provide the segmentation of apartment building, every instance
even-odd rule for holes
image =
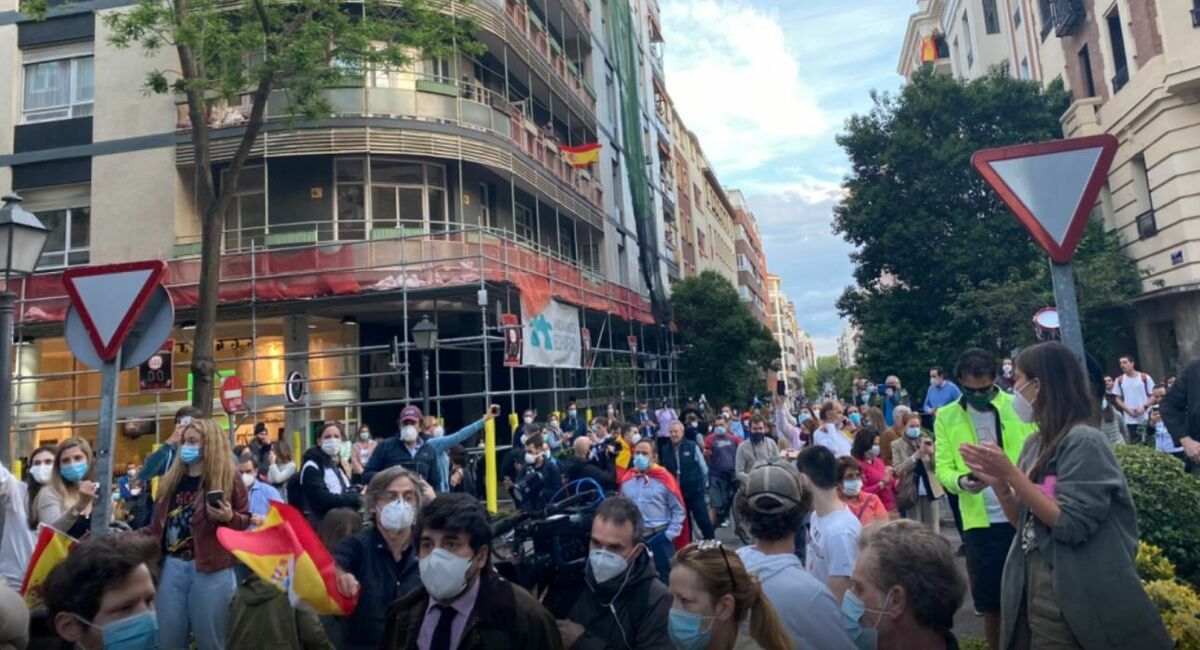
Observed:
[[[626,403],[673,394],[672,354],[660,303],[673,254],[664,236],[674,218],[671,166],[651,165],[651,149],[674,151],[651,103],[661,88],[661,37],[654,0],[479,0],[448,4],[447,11],[472,20],[486,52],[475,58],[428,59],[403,69],[372,69],[351,85],[327,90],[334,113],[322,121],[285,126],[281,96],[268,103],[267,121],[225,220],[216,355],[220,375],[242,378],[251,415],[233,423],[240,438],[248,436],[255,422],[306,438],[320,421],[337,420],[390,432],[400,406],[427,398],[450,430],[483,411],[486,395],[512,409],[558,410],[571,398],[608,401],[590,390],[593,370],[632,365],[638,379],[616,398]],[[156,58],[110,45],[102,17],[133,2],[88,0],[56,7],[45,22],[28,22],[17,11],[16,0],[0,0],[0,87],[10,89],[0,107],[0,191],[15,190],[52,230],[39,275],[19,288],[15,453],[74,435],[94,437],[99,377],[74,360],[61,335],[67,301],[59,277],[66,267],[154,258],[166,260],[178,321],[167,356],[168,377],[148,390],[133,369],[120,378],[120,414],[129,437],[121,436],[117,461],[142,457],[169,426],[174,409],[192,400],[189,376],[199,263],[199,222],[193,188],[192,127],[179,97],[141,92],[147,70],[175,67],[169,47]],[[213,111],[214,165],[220,170],[232,156],[249,106],[235,105]],[[441,344],[428,355],[428,381],[409,333],[424,317],[437,325]],[[524,324],[525,354],[518,364],[505,353],[501,314]],[[560,145],[602,144],[601,162],[583,170],[568,165]],[[529,324],[536,316],[555,322],[554,345],[531,351]],[[284,399],[285,376],[295,372],[305,380],[305,398],[296,404]]]
[[[838,338],[837,343],[837,355],[839,363],[843,368],[850,368],[857,365],[857,357],[860,338],[860,332],[858,328],[852,324],[846,324]]]
[[[789,300],[782,287],[782,278],[774,274],[767,274],[769,302],[772,314],[773,334],[780,348],[780,369],[776,374],[777,380],[783,382],[784,395],[799,396],[804,394],[802,375],[804,370],[803,362],[806,352],[803,348],[802,332],[797,321],[794,303]]]
[[[916,12],[909,18],[897,72],[908,79],[924,65],[932,65],[937,72],[954,75],[961,79],[971,79],[982,75],[996,65],[1007,64],[1011,73],[1022,79],[1042,80],[1042,70],[1039,57],[1039,36],[1030,17],[1039,0],[918,0]]]
[[[772,329],[771,312],[769,308],[769,296],[767,286],[767,268],[764,249],[756,220],[740,190],[729,190],[728,195],[733,207],[736,227],[736,244],[738,279],[737,285],[740,299],[748,306],[755,317],[768,329]]]

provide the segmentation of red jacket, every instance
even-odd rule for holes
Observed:
[[[869,461],[858,459],[858,463],[861,469],[863,484],[863,491],[878,496],[888,512],[897,510],[896,498],[896,482],[894,478],[885,489],[880,486],[886,475],[886,466],[882,458],[876,457]]]
[[[202,501],[194,510],[192,521],[192,533],[196,570],[203,573],[213,573],[233,566],[236,562],[235,557],[224,548],[217,539],[216,530],[218,526],[225,526],[235,530],[245,530],[250,522],[248,495],[245,487],[240,480],[234,480],[230,499],[233,517],[229,523],[222,524],[209,520],[203,503],[204,495],[197,496]],[[149,526],[138,532],[160,539],[160,544],[164,533],[164,523],[172,495],[164,493],[159,498],[155,505],[153,518]]]

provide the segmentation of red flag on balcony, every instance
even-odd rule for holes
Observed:
[[[560,149],[567,157],[569,164],[576,168],[583,168],[599,162],[600,151],[603,145],[596,143],[592,143],[573,147],[560,145]]]
[[[921,63],[931,63],[937,61],[937,50],[935,37],[931,35],[926,37],[922,38],[921,55]]]

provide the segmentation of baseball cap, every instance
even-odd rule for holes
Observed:
[[[778,514],[792,510],[802,505],[803,495],[800,485],[800,474],[796,468],[786,461],[781,459],[757,462],[750,471],[746,489],[747,504],[753,511],[763,514]]]
[[[419,422],[422,417],[422,413],[420,409],[414,405],[409,405],[402,410],[398,421],[403,422],[409,420]]]

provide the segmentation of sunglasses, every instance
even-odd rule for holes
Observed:
[[[732,572],[731,566],[728,559],[727,552],[724,548],[722,542],[713,538],[712,540],[704,540],[696,545],[697,549],[702,552],[706,552],[716,550],[720,552],[726,568],[727,574],[730,580],[731,588],[736,588],[736,581]]]
[[[984,388],[973,388],[962,386],[961,390],[965,393],[980,397],[987,396],[992,391],[994,386],[990,385]]]

